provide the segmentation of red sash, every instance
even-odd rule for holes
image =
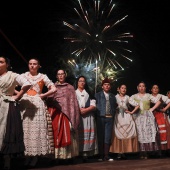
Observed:
[[[167,142],[167,133],[166,126],[165,117],[163,113],[161,112],[154,112],[154,116],[155,116],[158,127],[160,138],[161,145],[162,144],[166,144]]]
[[[69,121],[65,114],[62,114],[64,113],[58,111],[58,110],[55,109],[57,108],[48,108],[49,112],[51,116],[53,129],[54,141],[55,148],[58,148],[67,146],[71,144],[71,140],[70,127]]]

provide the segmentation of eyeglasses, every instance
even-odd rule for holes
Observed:
[[[81,80],[77,82],[84,82],[85,84],[85,81]]]
[[[65,75],[65,73],[59,73],[56,75]]]

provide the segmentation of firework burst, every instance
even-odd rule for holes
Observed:
[[[133,60],[126,56],[130,55],[132,51],[128,49],[128,44],[129,40],[133,37],[129,32],[124,32],[126,26],[122,24],[128,15],[118,18],[114,11],[115,5],[112,0],[77,0],[77,7],[74,8],[74,12],[78,16],[69,21],[63,21],[63,24],[68,27],[68,35],[64,39],[68,41],[70,46],[71,54],[72,59],[67,62],[73,70],[72,70],[75,74],[75,76],[82,75],[90,75],[89,80],[95,79],[100,82],[100,80],[107,76],[115,81],[119,72],[125,68],[127,63]]]

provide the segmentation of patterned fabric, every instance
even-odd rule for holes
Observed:
[[[138,150],[138,142],[137,137],[136,126],[134,121],[132,115],[128,114],[124,112],[127,108],[128,110],[128,105],[130,104],[135,107],[136,106],[139,104],[133,100],[130,99],[129,96],[126,95],[122,98],[121,99],[119,94],[117,94],[116,97],[118,108],[117,112],[115,116],[115,120],[113,128],[113,136],[110,152],[117,153],[133,152],[137,152]]]
[[[46,108],[46,112],[47,126],[47,135],[49,142],[49,149],[52,155],[53,153],[54,155],[55,150],[54,152],[54,141],[53,132],[52,123],[52,119],[50,114]]]
[[[40,73],[32,78],[29,77],[29,72],[25,72],[27,73],[22,74],[22,77],[27,79],[31,82],[32,86],[32,88],[22,97],[20,101],[21,113],[23,120],[24,139],[25,147],[25,155],[29,156],[44,155],[53,153],[54,149],[53,148],[53,144],[51,139],[52,137],[52,127],[50,131],[49,127],[50,128],[49,122],[50,124],[50,118],[48,114],[49,114],[46,106],[44,102],[39,96],[39,94],[41,94],[43,86],[46,85],[48,88],[52,85],[54,85],[50,79],[45,75]],[[36,93],[32,93],[33,90]]]
[[[154,112],[154,116],[155,116],[158,127],[160,139],[161,144],[167,144],[167,131],[166,128],[167,130],[166,126],[165,117],[164,113],[160,112]]]
[[[168,135],[170,132],[169,125],[170,127],[166,114],[161,112],[160,109],[161,109],[170,102],[170,99],[168,97],[161,94],[157,94],[156,96],[152,96],[157,99],[161,98],[162,102],[158,108],[154,111],[154,114],[156,121],[158,129],[159,136],[159,140],[161,145],[161,149],[163,150],[170,149],[169,147],[170,143],[170,141]]]
[[[54,138],[55,148],[58,148],[67,146],[71,144],[70,129],[70,125],[67,117],[62,113],[58,110],[55,109],[57,108],[48,108],[49,112],[51,116],[52,121],[53,129]]]
[[[120,98],[118,94],[117,93],[116,98],[118,106],[118,111],[115,117],[115,123],[114,128],[115,134],[118,139],[126,139],[131,138],[137,136],[136,131],[136,126],[131,114],[126,114],[124,111],[122,114],[122,110],[124,110],[128,109],[128,105],[129,103],[134,107],[138,105],[138,103],[133,100],[130,100],[128,95],[124,96],[124,98]]]
[[[68,118],[71,123],[72,127],[76,130],[77,130],[79,123],[80,120],[78,119],[80,118],[79,107],[75,91],[73,86],[67,83],[59,84],[60,83],[55,83],[55,85],[57,88],[57,93],[54,94],[48,97],[47,102],[49,107],[53,106],[57,108],[68,117]]]
[[[109,99],[108,97],[106,100],[106,114],[110,114],[111,109]]]
[[[155,142],[156,132],[157,132],[156,129],[155,119],[152,112],[148,111],[145,111],[144,113],[137,117],[135,121],[136,123],[138,135],[138,141],[141,143],[148,143]]]
[[[141,151],[145,151],[158,150],[158,146],[156,138],[157,130],[156,125],[155,118],[152,112],[150,111],[149,110],[151,102],[154,103],[155,103],[160,100],[158,99],[153,98],[151,94],[146,93],[143,97],[141,97],[137,94],[134,95],[130,98],[133,99],[139,103],[140,107],[139,111],[137,113],[133,114],[137,128],[138,140],[140,144],[140,149]]]
[[[80,116],[79,136],[79,151],[85,153],[80,153],[86,156],[91,156],[95,154],[97,154],[97,140],[96,123],[94,117],[94,112],[91,112],[84,116]],[[83,107],[96,106],[96,101],[94,100],[90,100],[89,95],[86,91],[87,90],[83,90],[81,93],[77,88],[76,92],[77,98],[79,105],[79,107]],[[90,151],[92,152],[89,152]]]
[[[47,101],[48,108],[56,108],[58,114],[63,114],[68,118],[64,120],[66,121],[68,120],[70,127],[70,132],[67,132],[69,138],[70,135],[71,141],[71,145],[63,146],[59,147],[55,147],[55,158],[62,159],[66,159],[78,156],[79,152],[78,135],[78,127],[80,120],[79,121],[80,118],[78,102],[77,100],[75,91],[73,86],[67,83],[60,84],[56,83],[55,84],[56,88],[57,86],[57,92],[54,94],[48,97]],[[53,128],[53,132],[56,133],[58,133],[53,135],[56,136],[60,133],[61,135],[62,133],[62,129],[58,127],[59,123],[57,122],[53,122]],[[54,129],[57,129],[61,132],[58,132],[55,130]],[[55,136],[55,139],[53,140],[57,140],[57,139]],[[68,136],[63,136],[66,137]]]
[[[75,157],[79,155],[79,150],[78,135],[78,131],[76,130],[74,131],[69,132],[71,133],[71,145],[65,146],[66,147],[55,148],[55,158],[60,159],[69,159]]]

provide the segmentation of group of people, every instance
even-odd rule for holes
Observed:
[[[144,82],[140,82],[137,87],[138,92],[131,96],[126,95],[127,89],[125,84],[120,85],[117,90],[119,92],[115,95],[110,92],[111,86],[111,81],[106,77],[101,83],[102,90],[94,95],[90,92],[85,75],[78,77],[74,86],[66,82],[67,73],[64,69],[59,69],[56,74],[57,82],[53,83],[46,74],[39,73],[40,63],[38,59],[34,58],[30,59],[28,65],[29,71],[23,74],[19,74],[9,71],[10,65],[9,59],[2,56],[0,58],[0,152],[4,161],[4,169],[10,169],[11,156],[24,155],[24,166],[29,167],[35,167],[39,156],[46,155],[52,156],[56,160],[64,159],[65,160],[80,157],[85,161],[92,156],[97,156],[99,161],[114,161],[108,153],[117,153],[117,159],[125,158],[125,153],[131,153],[140,152],[140,159],[147,159],[149,153],[153,151],[159,152],[170,149],[170,124],[169,117],[166,113],[170,106],[170,100],[167,96],[160,94],[158,85],[153,85],[150,93],[146,93],[146,86]],[[45,92],[42,90],[45,85],[49,89]]]

